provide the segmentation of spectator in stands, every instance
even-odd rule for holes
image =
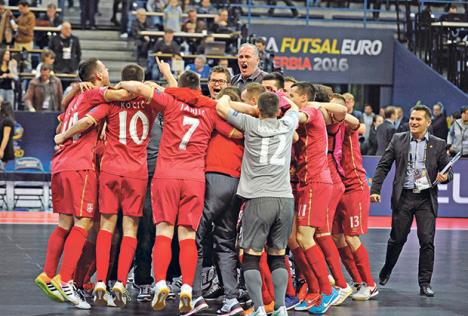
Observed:
[[[229,17],[228,10],[225,8],[221,8],[223,9],[220,9],[217,17],[216,17],[211,29],[212,33],[232,33],[233,29],[229,26]]]
[[[196,54],[205,54],[205,51],[206,43],[211,43],[215,41],[214,36],[210,34],[209,34],[205,36],[202,41],[198,46],[196,50]]]
[[[191,64],[187,65],[186,70],[189,70],[198,74],[202,79],[206,79],[208,78],[210,73],[210,69],[209,65],[206,64],[206,57],[203,55],[198,55],[195,59],[193,64]]]
[[[409,129],[408,123],[408,119],[404,116],[404,112],[403,108],[398,106],[399,107],[396,107],[397,118],[395,122],[396,133],[397,132],[401,132],[408,131]]]
[[[45,51],[41,53],[41,61],[33,72],[36,76],[36,78],[39,78],[40,76],[40,71],[42,64],[47,64],[52,66],[52,68],[55,61],[55,54],[53,51],[49,50],[45,50]],[[51,73],[52,77],[54,75],[54,71],[52,69]]]
[[[377,128],[382,124],[384,120],[382,116],[378,115],[374,115],[372,119],[372,124],[369,129],[369,136],[366,142],[365,143],[365,149],[363,153],[364,154],[368,155],[375,156],[378,148],[377,137]]]
[[[55,4],[49,4],[47,7],[47,12],[45,16],[43,15],[35,21],[37,26],[53,27],[57,27],[62,24],[62,20],[60,16],[57,12],[57,8]],[[49,44],[49,37],[48,32],[39,32],[35,34],[36,39],[36,43],[41,49]]]
[[[5,101],[1,101],[0,104],[0,171],[4,169],[2,165],[4,162],[5,164],[9,161],[15,159],[13,141],[15,122],[13,109],[11,103]]]
[[[80,5],[81,11],[80,15],[81,27],[84,30],[88,28],[95,30],[96,28],[95,17],[97,4],[96,6],[96,0],[80,0]]]
[[[231,67],[229,65],[229,60],[227,59],[219,59],[218,62],[218,66],[220,66],[228,70],[231,78],[233,75],[233,71]],[[229,79],[229,84],[230,82],[230,77]]]
[[[456,4],[451,4],[448,8],[447,14],[444,14],[440,16],[440,21],[455,22],[463,22],[464,18],[463,15],[458,13],[458,9]]]
[[[0,67],[0,96],[2,100],[11,103],[9,104],[14,104],[14,80],[18,79],[17,68],[17,64],[16,60],[11,58],[11,52],[7,49],[5,50],[1,50],[0,53],[1,66]]]
[[[81,51],[79,38],[73,35],[71,25],[69,22],[63,22],[60,34],[52,37],[49,45],[49,49],[55,53],[56,57],[54,65],[54,69],[56,73],[74,73],[77,71],[79,63],[81,59]]]
[[[240,71],[240,73],[233,77],[231,81],[231,85],[238,87],[242,90],[245,85],[250,82],[254,82],[261,83],[266,73],[259,68],[259,59],[258,50],[256,46],[248,43],[245,43],[240,46],[238,54],[238,64]]]
[[[261,38],[256,38],[255,41],[255,45],[258,49],[260,62],[259,66],[263,71],[268,72],[273,72],[274,68],[273,59],[274,56],[268,51],[266,49],[266,43],[265,39]]]
[[[397,118],[396,108],[393,106],[387,106],[385,109],[385,119],[383,123],[377,128],[377,143],[378,147],[377,150],[376,155],[381,156],[385,151],[393,136],[396,131],[395,126],[395,122]]]
[[[297,17],[298,15],[298,11],[295,6],[292,2],[291,0],[283,0],[284,3],[289,7],[290,7],[293,17]],[[276,6],[277,4],[277,0],[267,0],[267,4],[271,6]],[[268,15],[273,17],[275,8],[273,7],[271,7],[268,11]]]
[[[432,129],[432,133],[433,135],[442,139],[447,140],[448,130],[449,132],[448,126],[447,119],[444,113],[442,104],[441,103],[437,103],[433,105],[432,118],[432,123],[431,125]]]
[[[284,76],[284,91],[289,95],[291,87],[293,84],[297,83],[297,81],[294,77],[290,76],[286,76],[285,78]]]
[[[348,109],[348,113],[352,114],[355,117],[359,120],[361,121],[362,113],[361,111],[357,110],[354,109],[355,105],[355,99],[352,93],[347,92],[349,93],[344,93],[343,96],[345,98],[346,102],[346,106]]]
[[[366,105],[364,109],[364,112],[361,118],[361,123],[365,124],[366,128],[366,133],[364,134],[365,140],[368,140],[370,134],[371,128],[373,124],[375,114],[373,112],[372,106],[370,105]]]
[[[210,95],[210,97],[214,99],[217,98],[219,92],[230,85],[231,78],[231,74],[227,71],[227,69],[223,67],[218,65],[218,66],[213,67],[210,73],[208,80],[208,88]]]
[[[447,143],[449,147],[449,154],[453,156],[459,152],[461,152],[463,157],[468,157],[468,106],[461,107],[461,118],[456,120],[453,124],[449,132],[448,136]]]
[[[186,32],[190,32],[187,29],[187,24],[190,24],[194,26],[195,30],[196,33],[200,33],[205,30],[206,30],[206,23],[202,20],[197,18],[197,11],[194,9],[190,9],[188,12],[188,17],[186,21],[184,23],[182,27],[182,31]]]
[[[33,112],[38,111],[62,111],[61,104],[63,93],[63,88],[60,80],[54,76],[51,76],[52,66],[48,64],[42,64],[40,71],[40,77],[30,81],[24,100],[25,105],[28,110]]]
[[[166,0],[149,0],[146,5],[146,10],[149,12],[163,12],[164,8],[166,4]],[[163,25],[161,17],[156,16],[152,16],[151,19],[151,24],[160,26],[162,30],[162,25]]]
[[[163,38],[158,40],[155,45],[153,49],[154,53],[173,54],[180,54],[180,47],[174,40],[174,31],[171,29],[166,29],[164,32]]]
[[[198,9],[197,12],[201,14],[213,14],[217,12],[216,8],[212,5],[210,0],[203,0],[201,1],[201,5]]]
[[[10,22],[13,16],[11,11],[10,10],[5,8],[5,2],[4,0],[0,0],[0,46],[3,46],[3,44],[10,46],[13,38],[13,31]]]
[[[164,10],[164,29],[170,29],[176,32],[180,32],[181,30],[181,23],[182,13],[183,13],[178,0],[170,0],[168,5]]]
[[[131,28],[131,36],[135,39],[137,48],[137,60],[139,63],[139,59],[142,58],[146,59],[148,52],[150,40],[150,36],[143,36],[138,33],[142,31],[146,31],[149,27],[147,22],[147,18],[145,9],[139,8],[136,12],[136,19],[132,21]]]
[[[18,4],[18,9],[21,14],[17,19],[16,22],[12,23],[12,27],[15,32],[17,32],[15,38],[15,44],[14,48],[20,50],[25,49],[29,51],[33,49],[33,39],[35,23],[35,16],[30,10],[28,1],[20,1]]]

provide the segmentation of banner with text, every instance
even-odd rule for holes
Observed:
[[[439,206],[438,215],[441,217],[468,217],[468,177],[466,176],[468,173],[468,159],[460,159],[455,165],[453,169],[454,175],[453,181],[445,185],[439,184],[439,191],[438,198]],[[391,203],[392,185],[395,174],[393,167],[387,176],[383,186],[381,194],[382,202],[378,204],[371,204],[371,215],[380,216],[391,216]],[[364,166],[369,180],[369,184],[371,184],[376,167],[381,157],[374,157],[366,156],[364,159]]]
[[[357,84],[393,85],[393,70],[394,36],[391,30],[378,30],[355,28],[340,28],[305,26],[289,26],[285,25],[277,26],[253,24],[250,29],[250,33],[266,39],[266,49],[274,54],[274,61],[275,67],[282,68],[285,74],[292,76],[299,80],[305,80],[319,83],[342,84],[350,83]]]

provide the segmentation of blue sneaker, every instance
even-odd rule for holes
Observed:
[[[293,308],[299,304],[299,299],[295,296],[290,296],[286,295],[285,300],[286,311],[287,310],[289,310]]]
[[[334,288],[332,288],[332,292],[330,295],[326,295],[322,293],[322,296],[321,301],[319,305],[316,305],[309,309],[309,313],[312,314],[324,314],[329,308],[331,306],[339,299],[339,292]]]

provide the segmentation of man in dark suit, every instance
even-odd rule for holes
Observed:
[[[410,128],[409,132],[395,134],[380,160],[375,173],[371,189],[371,202],[381,202],[380,194],[382,185],[386,176],[390,170],[394,161],[396,162],[396,169],[391,200],[392,214],[392,227],[388,243],[385,264],[379,274],[380,284],[385,285],[388,281],[410,231],[413,217],[416,217],[417,231],[420,247],[418,280],[420,287],[420,294],[431,297],[435,295],[430,285],[433,270],[434,256],[435,221],[438,208],[437,196],[438,192],[437,186],[432,186],[435,180],[441,183],[448,183],[453,177],[452,171],[442,175],[440,171],[451,161],[446,152],[446,142],[429,134],[428,129],[431,123],[431,114],[429,108],[423,105],[418,105],[412,108],[409,124]]]
[[[377,146],[378,144],[376,155],[378,156],[382,156],[391,140],[396,130],[394,124],[397,117],[396,108],[392,106],[386,106],[384,113],[384,121],[377,129]]]

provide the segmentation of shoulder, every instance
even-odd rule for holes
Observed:
[[[395,133],[393,137],[395,138],[395,140],[401,141],[405,139],[405,138],[409,136],[409,132],[401,132],[399,133]]]
[[[429,135],[429,142],[430,142],[437,146],[443,147],[445,150],[446,142],[446,141],[433,135]]]

